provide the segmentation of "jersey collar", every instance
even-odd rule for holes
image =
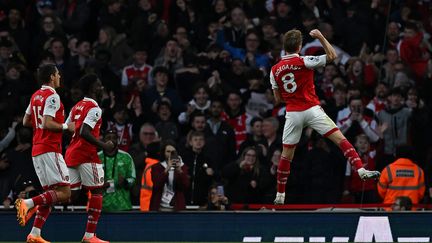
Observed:
[[[294,54],[290,54],[284,55],[283,54],[282,59],[287,59],[295,57],[299,57],[299,54],[293,53]]]
[[[85,96],[83,100],[85,101],[89,101],[93,103],[98,106],[98,103],[93,99],[86,97]]]
[[[55,89],[50,86],[46,85],[42,85],[41,89],[43,90],[48,89],[49,89],[55,93],[56,93]]]

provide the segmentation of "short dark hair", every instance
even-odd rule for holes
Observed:
[[[159,73],[164,73],[169,76],[169,71],[166,67],[162,66],[157,66],[153,68],[152,72],[152,76],[155,77],[156,77],[156,74]]]
[[[415,151],[413,147],[409,145],[401,145],[396,147],[396,155],[395,153],[396,158],[406,158],[411,160],[414,161],[416,157],[414,151]]]
[[[259,117],[255,117],[253,118],[252,118],[250,122],[250,126],[252,126],[257,122],[263,122],[263,119]]]
[[[84,75],[79,81],[79,86],[82,91],[84,94],[85,95],[89,95],[90,92],[93,85],[93,84],[97,82],[98,78],[96,74],[86,74],[88,75]]]
[[[44,84],[45,84],[49,83],[51,79],[51,75],[55,75],[55,74],[57,71],[57,67],[53,64],[46,64],[38,68],[38,80]]]
[[[192,137],[201,137],[205,138],[205,134],[203,132],[199,131],[191,131],[189,136],[190,140]]]
[[[288,53],[294,53],[298,50],[299,46],[301,46],[303,38],[302,33],[298,30],[291,30],[287,32],[286,32],[283,37],[283,44],[284,50]]]

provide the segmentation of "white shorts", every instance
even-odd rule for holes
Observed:
[[[79,165],[75,167],[69,167],[70,181],[72,190],[76,190],[81,189],[81,185],[82,186],[88,189],[94,189],[102,187],[104,184],[104,174],[103,165],[98,163],[88,162],[90,163],[84,163]]]
[[[69,172],[65,162],[63,158],[62,154],[53,152],[48,152],[32,157],[33,163],[36,173],[43,188],[46,189],[50,188],[54,186],[66,186],[70,185],[69,176]]]
[[[319,105],[310,108],[304,111],[292,112],[286,112],[286,119],[284,127],[282,142],[284,147],[295,147],[299,141],[304,127],[310,127],[316,131],[320,134],[326,137],[338,130],[337,126],[331,119],[323,110]]]

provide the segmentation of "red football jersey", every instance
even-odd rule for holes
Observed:
[[[93,162],[97,163],[101,163],[101,162],[97,154],[97,147],[90,143],[80,136],[80,131],[83,124],[84,123],[88,125],[92,128],[92,135],[98,139],[100,134],[100,129],[102,121],[101,117],[102,111],[98,105],[97,102],[89,98],[85,98],[78,102],[72,109],[67,120],[70,122],[75,122],[75,131],[69,146],[67,149],[65,156],[65,159],[67,166],[76,166],[85,163]]]
[[[59,96],[56,92],[54,88],[44,85],[32,95],[29,105],[26,110],[26,114],[30,116],[33,128],[33,139],[32,156],[36,156],[48,152],[54,152],[61,153],[62,149],[61,145],[62,141],[62,132],[53,132],[42,128],[42,122],[43,116],[46,115],[53,117],[53,120],[59,123],[64,123],[64,108]]]
[[[297,54],[292,54],[283,56],[281,60],[271,68],[270,79],[273,90],[278,88],[283,100],[286,104],[286,111],[303,111],[320,104],[319,100],[315,92],[314,79],[314,68],[324,67],[326,63],[326,55],[318,56],[306,56],[302,57]]]

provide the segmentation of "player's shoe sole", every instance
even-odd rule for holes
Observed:
[[[285,202],[285,193],[281,193],[277,192],[276,197],[274,201],[274,204],[277,205],[283,205]]]
[[[34,236],[30,234],[27,237],[27,241],[25,242],[30,243],[50,243],[50,242],[45,240],[40,236]]]
[[[376,171],[370,171],[363,168],[362,168],[358,170],[358,173],[361,179],[365,180],[370,179],[376,179],[380,177],[380,172]]]
[[[23,199],[17,199],[15,202],[15,207],[17,211],[17,220],[20,226],[25,226],[28,212],[29,210],[27,206],[25,204]]]

